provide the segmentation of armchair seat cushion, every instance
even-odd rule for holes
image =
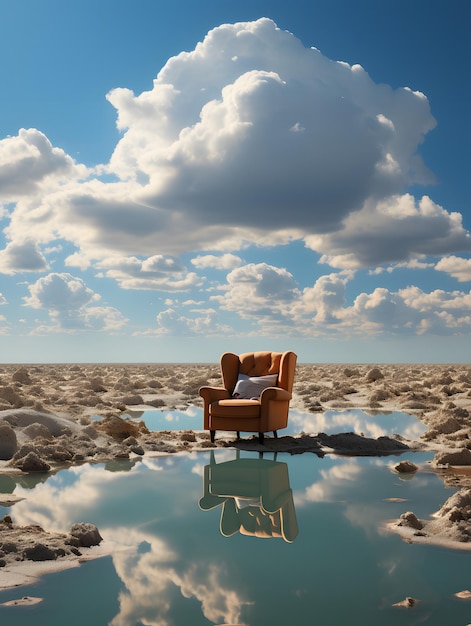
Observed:
[[[260,400],[238,399],[224,399],[211,403],[211,414],[213,417],[242,418],[258,418],[260,415]]]

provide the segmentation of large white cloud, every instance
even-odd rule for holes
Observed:
[[[23,241],[33,228],[37,241],[47,242],[59,237],[75,243],[83,264],[120,254],[149,257],[190,251],[235,249],[251,241],[261,245],[308,237],[310,246],[328,255],[334,266],[355,267],[388,262],[395,247],[394,261],[405,261],[418,254],[442,254],[470,248],[461,225],[443,209],[440,219],[416,209],[416,217],[401,221],[392,214],[399,196],[410,183],[429,183],[431,179],[416,150],[435,122],[424,94],[375,83],[361,66],[332,61],[315,48],[307,48],[292,34],[279,29],[271,20],[264,18],[251,22],[223,25],[211,31],[192,51],[179,54],[168,61],[155,78],[152,89],[137,95],[125,88],[114,89],[107,95],[117,112],[119,128],[124,132],[109,163],[96,170],[108,174],[82,182],[84,171],[36,130],[22,131],[17,138],[4,139],[5,160],[0,161],[0,179],[5,197],[18,201],[6,233],[13,241]],[[363,254],[358,253],[358,223],[371,220],[364,235]],[[431,237],[425,245],[423,232],[436,231],[440,223],[446,232],[442,237]],[[387,229],[390,233],[386,247],[375,244]],[[19,175],[9,177],[12,161]],[[25,181],[20,188],[10,181]],[[47,178],[47,187],[36,184]],[[383,256],[375,248],[390,252]],[[390,207],[387,219],[383,207]]]
[[[211,31],[195,50],[172,58],[157,76],[152,91],[136,96],[128,90],[115,90],[107,97],[117,108],[120,127],[126,131],[112,158],[111,167],[123,176],[150,182],[144,187],[143,200],[154,208],[176,211],[192,224],[195,216],[199,223],[223,226],[316,232],[335,229],[352,210],[359,209],[367,198],[399,191],[406,183],[427,180],[427,175],[416,153],[417,146],[434,123],[425,96],[407,89],[393,90],[383,85],[376,85],[361,67],[329,61],[316,49],[307,49],[292,35],[277,28],[271,20],[261,19],[256,22],[225,25]]]
[[[112,307],[94,305],[100,300],[100,296],[87,287],[82,279],[67,273],[50,273],[29,286],[30,295],[24,298],[25,305],[37,309],[43,309],[47,311],[53,324],[52,328],[44,326],[36,330],[40,332],[47,332],[51,330],[63,330],[67,331],[86,330],[97,330],[116,331],[123,327],[127,321],[121,313]]]

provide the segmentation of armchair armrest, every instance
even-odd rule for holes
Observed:
[[[209,427],[209,417],[210,405],[214,402],[219,400],[231,398],[230,393],[226,388],[220,387],[216,387],[204,386],[199,389],[199,394],[203,399],[204,403],[203,426],[206,431]]]
[[[288,416],[289,403],[292,396],[291,392],[279,387],[269,387],[262,392],[260,399],[261,408],[260,419],[260,432],[265,432],[271,430],[275,430],[286,427]]]
[[[199,394],[205,402],[210,404],[212,402],[223,399],[227,399],[231,397],[230,392],[226,389],[222,387],[216,387],[204,386],[199,389]]]
[[[268,387],[262,391],[260,398],[261,403],[269,401],[290,401],[292,397],[292,394],[286,390],[282,388],[276,387]]]

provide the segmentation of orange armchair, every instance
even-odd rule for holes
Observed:
[[[288,421],[288,415],[294,379],[297,356],[294,352],[278,352],[261,351],[237,355],[229,352],[222,355],[220,364],[224,387],[201,387],[199,393],[204,402],[204,429],[210,431],[212,441],[214,443],[216,430],[236,431],[239,438],[240,432],[259,432],[259,442],[263,443],[265,432],[272,431],[276,438],[278,429],[286,428]],[[246,397],[235,397],[235,392],[247,381],[242,379],[248,379],[252,386],[263,385],[269,380],[270,386],[263,388],[258,396]],[[268,375],[271,379],[263,379]]]

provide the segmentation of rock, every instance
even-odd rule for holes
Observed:
[[[134,453],[140,456],[144,456],[145,452],[143,448],[139,443],[136,438],[131,436],[121,442],[126,446],[129,447],[129,450]]]
[[[379,368],[375,367],[370,370],[369,371],[366,376],[367,381],[370,382],[374,382],[376,381],[384,378],[383,374]]]
[[[24,557],[28,560],[35,561],[40,561],[53,560],[57,559],[57,554],[51,549],[43,544],[39,543],[30,548],[26,548],[23,552]]]
[[[153,399],[146,402],[145,404],[149,406],[151,406],[155,408],[159,408],[165,406],[165,402],[162,399],[158,398],[157,399]]]
[[[352,369],[348,367],[347,367],[343,369],[343,374],[347,377],[357,376],[358,374],[358,370],[356,369]]]
[[[114,454],[114,458],[117,459],[129,459],[129,451],[120,449],[118,449]]]
[[[181,433],[180,437],[181,441],[196,442],[196,437],[194,433],[194,432],[189,431],[191,432],[185,432]]]
[[[398,607],[409,608],[413,608],[417,603],[419,601],[412,597],[406,597],[405,599],[401,601],[394,604],[393,605],[393,606]]]
[[[27,435],[30,439],[34,439],[39,437],[47,439],[50,439],[52,436],[48,428],[43,424],[36,422],[27,426],[23,429],[23,433]]]
[[[139,426],[129,420],[125,420],[117,416],[110,416],[96,423],[96,428],[104,432],[115,439],[121,441],[131,437],[136,437],[139,433]]]
[[[17,449],[17,439],[15,431],[7,424],[0,424],[0,460],[10,460],[14,455]]]
[[[397,464],[394,468],[397,472],[402,473],[413,473],[417,471],[418,467],[413,463],[407,460],[405,460]]]
[[[132,446],[131,446],[130,450],[135,454],[140,456],[144,456],[145,452],[143,447],[139,444],[138,445]]]
[[[29,452],[35,452],[36,448],[35,447],[32,443],[28,443],[21,446],[16,452],[14,456],[9,464],[14,466],[17,467],[17,463],[25,457],[26,457]]]
[[[398,525],[405,526],[419,530],[423,529],[424,525],[416,516],[413,512],[406,512],[400,516],[400,519]]]
[[[452,521],[471,520],[471,488],[463,488],[451,496],[442,506],[437,515],[440,518],[448,517]]]
[[[73,524],[70,533],[73,537],[77,538],[79,542],[79,546],[84,547],[89,547],[97,545],[103,540],[96,526],[90,523],[81,523]]]
[[[126,396],[121,399],[122,403],[128,406],[135,405],[139,405],[144,404],[144,400],[143,400],[142,396],[141,396],[137,394],[133,394],[135,395]]]
[[[22,458],[17,462],[16,466],[24,472],[47,472],[51,469],[49,464],[44,461],[40,458],[36,452],[32,451]]]
[[[15,543],[11,542],[6,542],[2,544],[2,551],[6,554],[12,553],[16,553],[17,551],[17,547]]]
[[[162,383],[156,380],[151,380],[147,382],[147,386],[154,389],[158,389],[163,387]]]
[[[13,373],[12,377],[12,381],[17,382],[19,382],[23,384],[28,385],[32,384],[32,381],[26,368],[22,367]]]
[[[99,377],[95,377],[90,380],[90,386],[92,390],[93,391],[98,393],[102,392],[106,392],[107,390],[103,383],[102,379]]]
[[[13,388],[8,386],[3,386],[5,387],[0,387],[0,399],[7,401],[11,405],[16,408],[21,408],[23,405],[23,401],[17,392]]]
[[[137,445],[138,443],[137,439],[133,436],[131,436],[122,441],[123,445],[129,446],[129,447]]]
[[[471,450],[465,448],[455,451],[437,453],[434,458],[433,463],[434,466],[441,466],[445,465],[458,466],[467,466],[471,465]]]
[[[96,429],[91,425],[89,425],[84,428],[83,433],[84,434],[88,435],[92,440],[97,438],[99,435]]]
[[[403,450],[409,449],[407,445],[395,439],[383,436],[381,436],[376,439],[364,437],[355,433],[339,433],[331,435],[324,433],[318,433],[318,442],[323,446],[327,446],[339,451],[348,451],[351,453],[361,455],[374,455],[380,452]]]
[[[71,461],[74,455],[71,451],[59,445],[57,445],[52,449],[51,453],[51,457],[53,461],[61,463]]]

